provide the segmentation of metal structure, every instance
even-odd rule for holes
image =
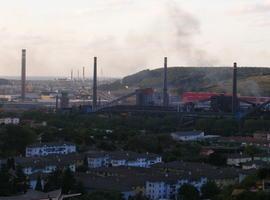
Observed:
[[[57,94],[56,98],[56,102],[55,109],[58,110],[59,108],[59,95]]]
[[[22,53],[21,68],[21,100],[24,101],[25,99],[26,82],[26,50],[24,49],[22,49]]]
[[[83,67],[83,81],[85,81],[85,67]]]
[[[71,77],[70,77],[72,81],[73,79],[73,68],[71,71]]]
[[[163,92],[163,105],[164,107],[168,107],[169,103],[168,91],[168,87],[166,86],[168,86],[167,77],[167,57],[165,57],[164,60],[164,75],[163,79],[164,77]]]
[[[68,93],[66,92],[62,92],[61,95],[60,103],[61,109],[65,109],[69,107],[69,100]]]
[[[182,99],[184,103],[190,103],[195,104],[192,102],[204,102],[209,101],[211,104],[211,109],[182,109],[181,107],[173,106],[175,107],[169,105],[167,70],[167,57],[164,58],[163,97],[163,102],[162,106],[158,106],[152,103],[154,89],[150,88],[139,89],[115,99],[110,99],[106,98],[107,95],[100,97],[106,100],[100,101],[105,103],[97,105],[97,58],[94,56],[93,90],[93,99],[92,103],[93,107],[92,111],[95,113],[126,113],[159,115],[168,114],[176,115],[184,122],[189,123],[198,118],[235,118],[240,120],[248,117],[251,115],[258,114],[263,106],[265,113],[269,115],[270,107],[269,99],[266,97],[237,97],[237,63],[234,63],[233,72],[233,81],[232,94],[210,93],[198,93],[192,92],[185,94]],[[136,96],[136,105],[130,105],[123,103],[132,96]],[[240,110],[240,102],[253,107],[252,111],[246,111],[241,108]]]
[[[93,79],[93,100],[92,105],[94,111],[97,107],[97,57],[94,57],[94,64]]]
[[[233,88],[232,103],[232,113],[236,114],[239,110],[237,93],[237,63],[234,63],[233,70]]]

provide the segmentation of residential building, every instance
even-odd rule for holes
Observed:
[[[4,197],[0,197],[0,200],[61,200],[73,197],[79,196],[82,194],[73,194],[63,195],[61,191],[62,190],[57,190],[46,193],[38,191],[32,190],[28,190],[28,192],[24,194],[20,195]]]
[[[253,158],[254,161],[262,161],[270,163],[270,154],[257,154],[259,155],[254,155]]]
[[[189,175],[188,180],[193,179],[198,180],[201,178],[207,178],[207,180],[213,181],[220,187],[222,187],[239,183],[244,179],[246,175],[248,175],[253,172],[249,171],[245,171],[240,169],[228,167],[216,167],[208,164],[202,163],[185,162],[181,161],[175,161],[173,162],[156,164],[153,167],[164,171],[165,172],[181,173],[185,172],[185,176]]]
[[[270,164],[269,163],[264,161],[258,160],[255,160],[245,163],[242,164],[242,168],[243,170],[258,169],[265,167],[266,167]]]
[[[106,166],[106,168],[109,164],[109,155],[107,153],[103,152],[90,152],[86,154],[88,165],[89,168],[97,168]]]
[[[75,175],[75,177],[78,181],[82,183],[86,191],[90,192],[95,191],[116,191],[121,193],[124,200],[127,200],[136,195],[137,186],[138,187],[143,186],[143,183],[139,183],[129,178],[123,177],[109,177],[103,176],[103,177],[90,174],[87,174],[79,173]]]
[[[227,159],[227,165],[238,166],[242,165],[241,164],[249,162],[253,160],[253,157],[248,155],[242,154],[232,154],[228,156]]]
[[[227,165],[238,166],[240,166],[244,164],[248,163],[248,165],[251,165],[251,162],[255,162],[258,161],[257,163],[258,165],[260,160],[261,161],[260,164],[263,162],[270,163],[270,154],[260,154],[252,156],[240,153],[241,154],[231,154],[227,156]],[[246,167],[248,168],[247,164]]]
[[[52,155],[62,155],[74,153],[76,152],[76,145],[72,143],[64,142],[66,143],[39,143],[31,145],[27,147],[26,148],[26,157],[36,157]]]
[[[113,152],[109,154],[110,158],[110,165],[114,167],[121,166],[141,167],[148,168],[152,165],[154,164],[161,163],[162,161],[162,157],[158,155],[154,154],[147,153],[141,154],[133,152],[120,151],[118,152]]]
[[[84,177],[78,179],[86,185],[90,185],[88,189],[99,186],[98,190],[115,190],[119,191],[127,196],[133,196],[131,195],[141,194],[147,197],[152,200],[163,199],[171,199],[175,197],[179,189],[183,184],[187,183],[193,185],[200,190],[202,185],[207,182],[207,178],[198,176],[185,171],[177,172],[166,172],[158,168],[152,168],[130,167],[124,166],[126,167],[115,167],[90,169],[88,172],[89,177],[90,178]],[[89,179],[94,179],[90,181]],[[121,186],[121,188],[117,188]]]
[[[243,137],[241,136],[232,136],[230,137],[224,137],[220,138],[219,142],[225,143],[229,143],[237,145],[246,146],[254,146],[262,148],[269,149],[270,147],[270,141],[269,141],[266,139],[261,139],[261,137],[257,138],[248,136]]]
[[[30,175],[38,173],[47,174],[54,172],[57,169],[64,169],[68,168],[72,171],[75,172],[77,167],[82,163],[82,156],[78,154],[71,154],[67,155],[53,155],[44,157],[34,157],[36,158],[28,157],[19,157],[15,158],[15,165],[17,166],[21,166],[23,171],[26,175]]]
[[[200,131],[188,131],[184,132],[179,132],[171,133],[171,136],[174,140],[179,141],[194,141],[204,139],[204,132]]]
[[[18,125],[20,122],[20,118],[13,118],[10,117],[6,118],[1,118],[0,120],[0,124],[5,125],[10,125],[10,124],[14,125]]]
[[[270,132],[257,132],[253,134],[253,136],[254,138],[259,140],[270,141]]]
[[[162,161],[162,157],[158,155],[154,154],[147,153],[141,154],[133,152],[123,151],[118,151],[116,152],[90,152],[85,156],[87,156],[88,166],[90,168],[95,168],[112,166],[113,167],[123,166],[140,167],[148,168],[152,165],[154,164],[161,163]]]

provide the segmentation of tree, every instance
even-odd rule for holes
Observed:
[[[11,180],[11,176],[8,172],[8,169],[6,167],[2,167],[0,171],[0,196],[8,196],[12,194],[13,192],[12,186],[13,187],[10,181]]]
[[[257,175],[255,174],[251,174],[253,175],[246,176],[245,178],[241,183],[242,188],[246,189],[250,189],[251,187],[255,186],[258,179]]]
[[[63,171],[58,169],[58,170],[55,171],[48,176],[47,181],[44,187],[44,191],[47,192],[62,188],[62,193],[67,194],[74,191],[75,192],[81,192],[83,189],[83,187],[81,183],[77,183],[73,173],[70,169],[71,168],[68,168]]]
[[[25,147],[30,144],[34,143],[36,141],[37,137],[36,133],[33,130],[26,126],[21,126],[9,125],[4,127],[0,128],[1,133],[0,136],[0,142],[1,140],[0,146],[2,157],[16,156],[19,154],[24,154],[25,152]]]
[[[93,192],[89,194],[88,194],[73,198],[70,200],[122,200],[122,196],[121,193],[112,191],[111,192],[107,192],[98,191],[94,192]]]
[[[14,180],[14,187],[15,193],[26,193],[28,188],[27,180],[26,176],[23,171],[22,168],[23,167],[17,166],[16,171],[16,177],[15,175],[13,182]]]
[[[226,165],[226,159],[222,154],[218,153],[213,153],[209,156],[208,161],[209,163],[213,165],[219,166],[223,166]]]
[[[41,176],[39,175],[37,179],[37,182],[35,188],[36,191],[43,191],[41,180]]]
[[[258,178],[260,178],[262,180],[270,177],[270,168],[262,168],[258,170],[257,174]]]
[[[87,156],[85,156],[83,161],[83,165],[80,166],[75,170],[79,172],[85,172],[83,173],[87,172],[88,168],[88,161]]]
[[[140,193],[136,195],[135,196],[130,198],[130,200],[149,200],[149,198],[144,196]]]
[[[69,193],[69,192],[75,188],[75,185],[76,181],[72,172],[68,167],[65,171],[64,169],[62,181],[62,192],[65,194]]]
[[[62,171],[58,169],[57,170],[51,173],[48,177],[46,182],[44,186],[44,191],[47,192],[59,189],[61,188],[62,180]]]
[[[200,194],[198,190],[193,186],[189,184],[184,184],[179,190],[178,194],[180,198],[180,199],[185,200],[199,200],[200,198]]]
[[[201,190],[202,196],[202,198],[207,199],[212,199],[212,198],[220,193],[220,189],[218,187],[215,182],[209,181],[211,182],[208,182],[202,186]]]
[[[7,168],[10,169],[15,170],[15,162],[14,158],[8,158],[7,161]]]
[[[249,145],[245,147],[244,152],[246,154],[250,156],[254,156],[254,155],[259,153],[262,151],[260,149],[255,146],[254,146]]]

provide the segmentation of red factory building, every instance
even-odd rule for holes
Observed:
[[[186,92],[182,94],[182,102],[186,103],[193,102],[197,102],[209,100],[211,97],[216,96],[224,95],[227,96],[231,96],[231,94],[220,93],[206,92]],[[260,104],[264,103],[268,101],[270,101],[270,97],[262,97],[244,96],[240,96],[239,94],[238,98],[241,100],[247,101],[256,104]]]

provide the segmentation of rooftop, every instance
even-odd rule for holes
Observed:
[[[53,143],[37,143],[27,146],[27,148],[43,147],[48,147],[63,146],[75,146],[75,144],[70,142],[57,142]]]
[[[28,192],[22,195],[14,196],[4,197],[0,197],[0,200],[45,200],[54,199],[59,199],[61,195],[61,190],[57,190],[50,192],[46,193],[33,190],[28,190]]]
[[[204,133],[205,132],[199,131],[187,131],[183,132],[177,132],[171,133],[180,137],[191,136],[198,136]]]

